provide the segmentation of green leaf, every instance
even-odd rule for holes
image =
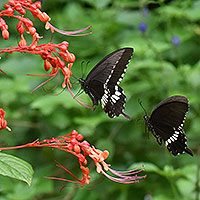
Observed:
[[[20,180],[24,181],[25,182],[30,186],[32,181],[32,177],[34,172],[31,165],[28,163],[18,158],[11,155],[6,154],[4,153],[0,153],[0,174],[4,176],[6,176]]]

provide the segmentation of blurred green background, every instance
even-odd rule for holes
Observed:
[[[23,144],[33,141],[38,138],[42,139],[55,137],[69,133],[75,129],[84,135],[85,139],[98,148],[103,150],[107,149],[111,153],[106,162],[111,164],[113,169],[120,170],[126,170],[145,163],[147,178],[138,183],[126,185],[113,182],[96,173],[94,165],[90,159],[91,185],[82,188],[60,181],[47,180],[43,176],[54,176],[72,179],[65,171],[56,166],[55,159],[80,178],[81,176],[78,161],[76,157],[58,150],[52,150],[48,148],[33,148],[8,151],[3,152],[20,157],[31,164],[35,171],[32,186],[28,187],[24,182],[0,176],[0,200],[41,200],[68,199],[79,200],[86,199],[90,200],[109,199],[123,200],[127,199],[162,200],[174,199],[191,200],[199,200],[199,174],[200,162],[199,158],[200,146],[200,103],[199,99],[200,89],[200,55],[199,51],[200,41],[200,1],[189,0],[157,1],[142,0],[138,1],[130,0],[80,0],[72,1],[66,0],[44,0],[42,10],[48,13],[51,18],[51,24],[63,30],[77,30],[92,24],[93,35],[81,37],[69,37],[56,33],[52,34],[44,29],[44,24],[34,20],[34,24],[41,36],[43,36],[42,43],[52,42],[59,43],[65,40],[69,42],[69,51],[75,53],[76,61],[73,67],[73,74],[78,77],[82,77],[81,68],[81,61],[90,61],[88,69],[84,63],[83,69],[87,74],[92,67],[106,55],[114,50],[125,47],[133,47],[135,51],[124,78],[121,84],[127,97],[125,112],[133,118],[130,122],[121,116],[110,120],[99,106],[94,112],[81,106],[72,98],[67,90],[60,95],[55,95],[61,91],[61,82],[57,89],[49,93],[58,80],[54,80],[31,94],[31,90],[47,78],[25,76],[27,73],[36,74],[45,74],[41,57],[17,53],[1,55],[0,66],[9,76],[0,75],[0,107],[6,110],[6,118],[13,132],[9,133],[5,130],[1,131],[1,138],[0,143],[6,143],[10,146]],[[184,95],[189,99],[190,107],[184,128],[188,139],[188,145],[194,152],[194,157],[185,154],[175,157],[170,154],[164,146],[159,146],[151,133],[149,135],[145,133],[145,124],[143,118],[144,112],[138,104],[138,98],[142,100],[144,106],[149,114],[160,101],[172,95]],[[0,38],[0,47],[16,46],[21,37],[16,31],[17,20],[4,18],[9,23],[10,39],[6,41]],[[80,85],[74,83],[73,92],[79,91]],[[144,23],[142,31],[138,27],[140,23]],[[81,98],[88,98],[84,93]],[[144,30],[145,24],[148,29]]]

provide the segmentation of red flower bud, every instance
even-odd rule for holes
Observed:
[[[91,147],[90,146],[89,141],[88,143],[85,139],[82,143],[81,141],[81,146],[85,148]]]
[[[44,52],[42,53],[40,54],[42,55],[40,55],[43,60],[46,60],[47,58],[48,53]]]
[[[82,162],[84,164],[82,165],[87,165],[87,160],[86,159]]]
[[[50,17],[44,12],[41,12],[38,8],[37,11],[37,18],[41,21],[45,23],[48,23],[46,22],[50,21]]]
[[[24,24],[27,29],[27,30],[31,27],[33,27],[33,22],[27,18],[22,18],[21,20]]]
[[[13,0],[9,0],[9,2],[8,2],[11,6],[15,6],[15,1]]]
[[[21,39],[19,43],[18,42],[19,47],[23,47],[27,46],[27,43],[24,37],[22,36],[24,35],[21,35]]]
[[[17,31],[22,35],[24,33],[25,29],[23,26],[23,22],[19,21],[17,25]]]
[[[50,19],[50,17],[46,14],[48,13],[43,12],[42,15],[43,13],[43,17],[44,21],[42,22],[46,23],[51,20]]]
[[[69,47],[69,43],[65,41],[63,41],[58,47],[60,51],[64,52],[68,49],[66,48]]]
[[[74,151],[79,154],[81,151],[81,150],[78,144],[75,144],[74,147]]]
[[[71,142],[73,145],[77,144],[77,141],[74,137],[73,139],[72,137]]]
[[[5,11],[5,14],[10,15],[14,14],[13,13],[13,9],[8,5],[8,6]]]
[[[69,56],[69,61],[70,63],[74,63],[75,61],[75,55],[72,53],[70,53]]]
[[[61,52],[59,53],[62,58],[63,58],[65,62],[69,63],[69,58],[67,53]]]
[[[7,121],[5,120],[1,120],[0,126],[0,130],[4,129],[4,127],[5,129],[7,125]]]
[[[86,160],[84,155],[80,154],[77,155],[79,159],[79,162],[84,163],[85,161]]]
[[[8,30],[5,29],[2,31],[2,35],[5,40],[9,39],[9,34]]]
[[[28,29],[30,34],[31,35],[33,36],[36,32],[36,29],[33,27],[31,27]]]
[[[41,2],[39,1],[37,1],[33,4],[36,5],[37,8],[40,9],[41,9]]]
[[[78,134],[77,139],[78,140],[80,141],[84,139],[82,138],[84,138],[82,134]]]
[[[79,135],[77,134],[79,133],[75,130],[73,130],[71,134],[75,136]]]
[[[23,15],[27,14],[26,13],[25,9],[22,8],[18,10],[19,14]]]
[[[49,71],[49,70],[52,66],[46,59],[44,62],[44,67],[45,71]]]
[[[6,22],[0,17],[0,28],[2,29],[6,26]]]
[[[18,10],[22,8],[22,5],[20,3],[16,3],[14,8],[18,11]]]
[[[70,142],[67,146],[67,148],[71,151],[72,151],[74,147]]]

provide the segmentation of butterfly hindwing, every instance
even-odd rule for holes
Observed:
[[[192,151],[187,147],[187,139],[183,128],[181,127],[180,127],[177,129],[173,128],[175,127],[170,126],[167,124],[160,123],[160,124],[154,127],[154,131],[159,135],[158,137],[162,138],[163,141],[169,152],[176,156],[176,155],[181,154],[185,152],[190,153],[188,154],[192,155]],[[160,145],[162,144],[160,143],[159,143]]]
[[[123,114],[126,118],[130,120],[130,117],[125,114],[124,111],[124,107],[126,100],[126,98],[123,92],[122,88],[117,85],[113,85],[108,87],[104,89],[104,94],[101,98],[101,103],[102,107],[104,110],[108,115],[111,118],[119,116],[121,114]]]

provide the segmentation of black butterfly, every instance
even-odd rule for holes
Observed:
[[[81,77],[79,80],[81,87],[89,96],[93,102],[93,106],[98,105],[99,100],[102,106],[102,107],[107,114],[111,118],[118,116],[121,114],[130,121],[131,118],[124,113],[124,109],[126,100],[126,97],[123,92],[123,89],[118,85],[121,81],[126,71],[127,66],[133,54],[133,48],[124,48],[117,50],[108,55],[104,58],[92,69],[84,81]]]
[[[183,127],[188,109],[189,105],[188,104],[188,100],[186,97],[182,96],[173,96],[171,97],[166,99],[159,103],[152,112],[150,119],[146,114],[144,117],[148,130],[151,131],[157,140],[157,141],[161,146],[163,140],[169,152],[170,152],[175,156],[181,154],[185,152],[192,156],[193,156],[193,152],[187,146],[187,140]]]

